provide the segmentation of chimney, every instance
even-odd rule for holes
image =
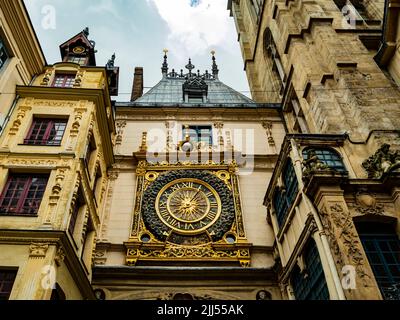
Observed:
[[[136,67],[135,70],[133,83],[131,99],[131,102],[135,101],[140,98],[143,94],[143,68],[141,67]]]

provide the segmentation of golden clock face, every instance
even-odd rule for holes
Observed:
[[[85,52],[85,48],[81,46],[78,46],[74,48],[73,51],[74,53],[79,54],[83,53]]]
[[[203,232],[213,225],[218,219],[221,213],[221,202],[217,192],[210,185],[203,181],[191,178],[185,178],[173,181],[164,186],[159,193],[156,200],[156,210],[159,217],[163,223],[178,233],[183,234],[198,234]]]

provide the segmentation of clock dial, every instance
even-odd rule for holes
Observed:
[[[163,223],[178,233],[183,234],[198,234],[203,232],[213,225],[218,219],[221,213],[221,202],[217,192],[208,184],[201,180],[189,178],[176,180],[171,182],[162,188],[157,197],[156,202],[156,210],[159,217]]]
[[[74,48],[73,51],[74,53],[79,54],[84,53],[86,51],[84,47],[80,46],[78,46]]]

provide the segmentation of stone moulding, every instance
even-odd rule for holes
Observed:
[[[139,260],[144,261],[159,261],[161,260],[165,262],[184,261],[198,261],[227,262],[237,261],[243,267],[249,267],[251,255],[250,252],[250,244],[246,243],[230,246],[214,244],[209,244],[198,246],[185,246],[170,244],[161,244],[157,246],[153,245],[147,245],[140,242],[132,242],[126,243],[127,253],[126,262],[128,266],[135,266]]]

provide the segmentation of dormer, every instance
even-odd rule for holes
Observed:
[[[96,62],[95,55],[96,52],[95,47],[95,42],[88,39],[89,33],[89,28],[85,28],[84,30],[69,40],[64,43],[60,46],[61,57],[63,62],[69,62],[76,63],[82,66],[96,66]]]

